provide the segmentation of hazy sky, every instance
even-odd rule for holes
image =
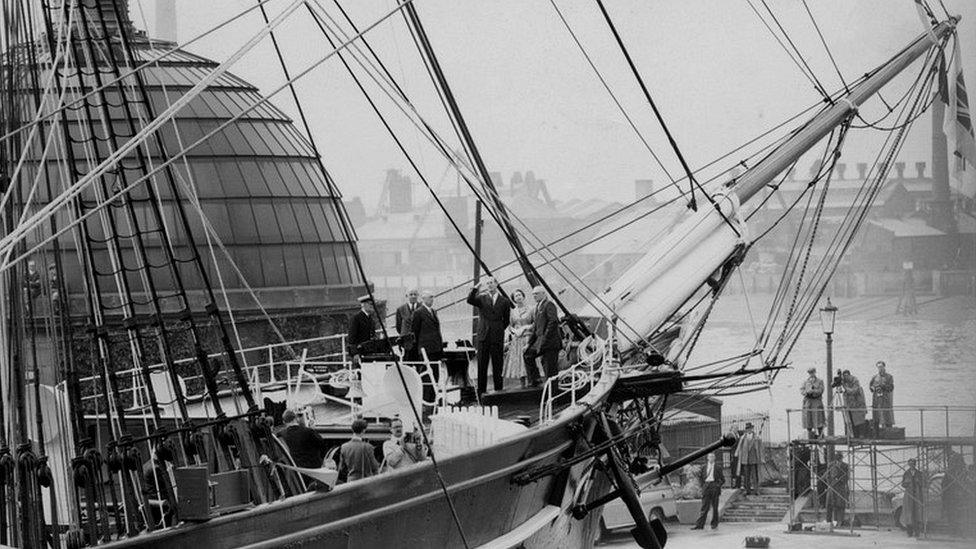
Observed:
[[[533,170],[558,198],[593,196],[622,200],[632,198],[634,178],[666,179],[591,71],[548,0],[495,1],[414,0],[489,168],[509,176],[513,170]],[[606,4],[690,165],[699,166],[818,101],[818,95],[753,12],[747,0],[608,0]],[[368,208],[375,205],[386,167],[408,167],[337,59],[330,60],[305,77],[297,87],[328,165],[346,196],[362,195]],[[922,31],[912,0],[806,0],[844,76],[850,80],[886,60]],[[593,0],[556,0],[584,45],[669,171],[677,176],[680,169]],[[452,135],[401,17],[395,16],[366,35],[423,113],[446,136]],[[801,0],[766,0],[826,88],[841,86]],[[298,11],[277,31],[292,73],[297,73],[332,50],[303,9]],[[252,4],[248,1],[213,0],[206,2],[177,0],[179,41],[184,42]],[[434,185],[453,188],[456,179],[432,150],[384,99],[380,103]],[[222,62],[260,28],[260,14],[256,12],[189,47],[191,51]],[[231,70],[267,92],[284,82],[279,64],[267,39]],[[976,1],[944,0],[950,11],[964,16],[958,31],[971,88],[976,84]],[[346,0],[343,4],[361,27],[395,7],[395,0]],[[873,159],[881,134],[862,131],[851,139],[843,161],[854,163]],[[902,155],[904,161],[928,160],[930,123],[919,122]],[[153,29],[153,1],[131,0],[137,26],[142,26],[141,8]],[[274,102],[291,114],[296,112],[288,96],[280,93]],[[272,17],[291,1],[278,0],[268,3]],[[877,102],[863,106],[864,115],[881,113]],[[320,2],[334,17],[340,15],[331,0]],[[909,71],[901,80],[902,88],[915,75]],[[885,95],[896,98],[899,83]],[[765,10],[760,0],[752,0],[759,10]]]

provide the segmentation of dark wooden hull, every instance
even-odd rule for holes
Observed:
[[[305,494],[197,524],[184,524],[159,532],[109,544],[108,547],[169,548],[292,547],[423,547],[452,548],[464,545],[431,463],[424,464],[337,487],[333,492]],[[501,542],[501,536],[522,536],[526,547],[590,547],[598,532],[599,511],[581,520],[574,519],[568,511],[592,460],[573,466],[566,474],[548,476],[523,486],[512,481],[515,474],[532,467],[550,464],[578,452],[584,427],[595,420],[589,407],[565,411],[552,423],[535,427],[518,436],[493,445],[439,461],[440,472],[451,496],[469,547]],[[604,378],[588,399],[597,409],[613,382]],[[589,499],[608,489],[601,481],[591,484]]]

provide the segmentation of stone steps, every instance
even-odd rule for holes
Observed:
[[[792,501],[785,488],[778,487],[760,488],[759,495],[740,496],[728,506],[722,516],[722,521],[727,522],[780,522],[788,511]]]

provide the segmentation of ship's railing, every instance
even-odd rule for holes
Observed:
[[[356,415],[375,416],[380,417],[379,413],[374,414],[364,400],[363,373],[362,368],[354,368],[351,361],[342,362],[309,360],[304,353],[300,360],[285,362],[287,377],[285,381],[285,388],[288,401],[295,402],[302,387],[309,385],[317,386],[324,383],[336,388],[348,390],[345,398],[318,392],[316,398],[336,403],[350,408],[349,418]],[[425,351],[421,349],[422,361],[399,361],[400,366],[418,371],[422,386],[432,386],[434,390],[434,400],[430,401],[420,398],[419,404],[430,406],[442,406],[446,401],[448,388],[446,384],[447,375],[441,362],[429,360]],[[439,370],[436,374],[435,367]]]
[[[904,438],[915,439],[945,439],[968,438],[976,440],[976,407],[970,406],[934,405],[930,406],[891,406],[894,427],[904,429]],[[835,436],[859,439],[886,438],[878,435],[876,427],[878,415],[873,407],[850,408],[840,405],[836,405],[824,411],[828,422],[833,410]],[[787,436],[792,440],[793,436],[806,436],[806,431],[802,427],[803,409],[787,409]],[[866,426],[855,432],[849,416],[852,413],[859,416],[863,413],[865,422],[861,424]],[[825,425],[824,433],[828,432]]]
[[[539,423],[545,423],[553,420],[555,406],[558,401],[562,402],[568,400],[569,406],[575,406],[579,401],[599,379],[606,366],[613,362],[613,348],[612,339],[604,340],[595,336],[589,336],[580,343],[579,348],[580,358],[573,366],[546,380],[543,387],[539,410]]]
[[[349,361],[346,345],[346,334],[337,334],[270,344],[240,349],[234,351],[241,361],[245,363],[244,370],[253,388],[279,383],[291,378],[294,373],[288,363],[295,361],[278,358],[283,351],[294,357],[294,349],[299,348],[306,350],[311,347],[338,348],[338,351],[324,352],[311,356],[305,355],[307,360],[333,363],[341,366]],[[148,402],[141,368],[130,368],[115,372],[121,386],[119,391],[123,399],[130,398],[132,402]],[[206,391],[202,387],[202,375],[181,377],[182,384],[188,387],[200,387],[200,391],[193,391],[185,395],[191,397],[202,395]],[[100,376],[88,376],[80,379],[78,383],[96,385],[100,382]],[[167,363],[157,363],[148,367],[149,372],[167,372]],[[89,391],[81,397],[83,401],[95,401],[101,397],[97,391]],[[195,356],[172,361],[177,366],[195,361]],[[207,354],[209,359],[216,360],[224,356],[223,352]],[[263,357],[259,363],[253,363],[254,357]],[[248,358],[253,359],[249,364]]]

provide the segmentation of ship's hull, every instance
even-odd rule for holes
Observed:
[[[188,524],[108,545],[114,547],[166,548],[295,547],[419,547],[453,548],[465,546],[431,462],[336,487],[332,492],[306,494],[200,523]],[[564,547],[591,547],[598,530],[599,511],[578,521],[568,511],[578,497],[592,499],[607,490],[602,478],[588,485],[588,493],[580,496],[582,479],[589,474],[592,457],[559,473],[527,483],[515,482],[516,474],[572,456],[586,446],[579,443],[592,431],[597,420],[592,410],[598,410],[614,381],[605,375],[587,397],[590,407],[574,406],[547,423],[495,444],[438,461],[439,472],[446,486],[469,547],[489,546]]]

